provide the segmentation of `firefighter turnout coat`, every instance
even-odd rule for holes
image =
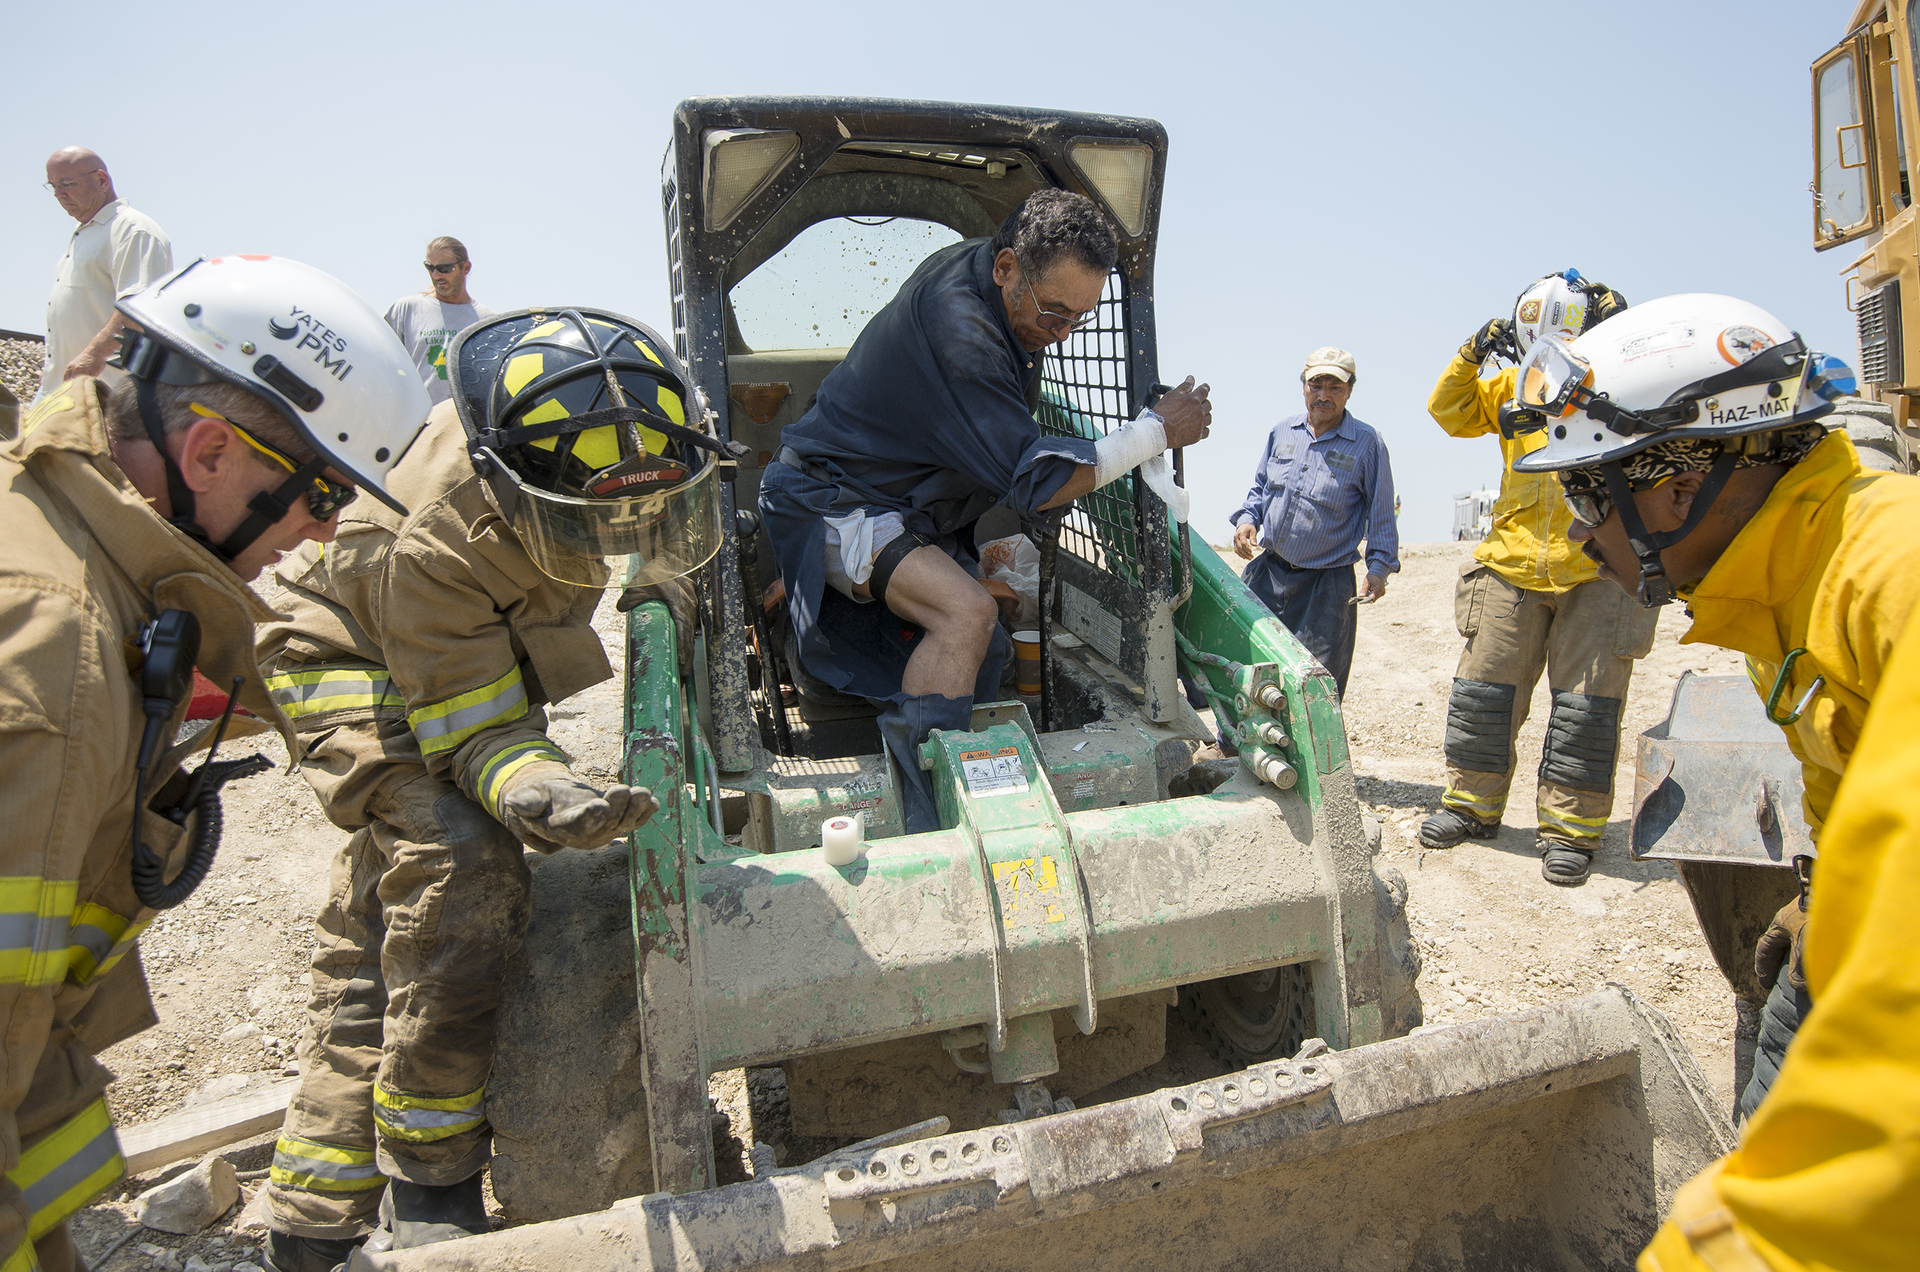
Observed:
[[[145,723],[139,684],[141,627],[166,609],[190,610],[201,623],[200,669],[218,685],[246,676],[240,702],[264,721],[281,723],[263,690],[253,659],[254,625],[274,615],[220,560],[160,518],[110,457],[103,385],[78,377],[41,401],[0,456],[0,714],[0,1058],[0,1269],[10,1272],[36,1267],[32,1245],[125,1172],[102,1093],[112,1076],[92,1055],[155,1023],[134,944],[154,913],[137,902],[131,877],[136,757]],[[140,833],[163,859],[183,855],[189,830],[153,812],[178,802],[187,743],[162,755],[149,777]]]
[[[611,667],[590,620],[603,591],[560,583],[538,570],[473,464],[452,401],[436,407],[425,429],[390,477],[389,489],[412,512],[404,517],[375,500],[362,499],[342,513],[332,544],[305,543],[275,568],[288,618],[262,629],[258,653],[274,699],[306,740],[336,724],[403,720],[430,775],[453,784],[497,818],[507,782],[531,763],[565,764],[567,756],[547,740],[542,708],[611,677]],[[333,822],[354,831],[369,823],[365,805],[381,767],[349,762],[328,771],[309,762],[303,767]]]

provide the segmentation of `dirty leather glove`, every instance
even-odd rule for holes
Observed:
[[[1475,364],[1482,364],[1490,354],[1504,352],[1509,346],[1511,340],[1512,324],[1510,320],[1501,318],[1487,320],[1460,348],[1459,355]]]
[[[1796,991],[1807,992],[1803,955],[1806,914],[1801,908],[1801,901],[1797,897],[1781,908],[1756,946],[1754,966],[1763,991],[1770,991],[1777,979],[1782,965],[1791,960],[1788,978],[1790,986]]]
[[[548,854],[563,848],[598,849],[645,823],[659,807],[648,789],[615,784],[603,792],[581,781],[562,764],[536,763],[516,774],[501,797],[501,820],[508,830],[529,847]]]
[[[1601,284],[1593,284],[1589,293],[1590,320],[1584,329],[1588,329],[1601,322],[1628,308],[1628,303],[1623,295],[1612,289]]]
[[[659,601],[666,604],[673,618],[678,669],[682,677],[692,673],[694,637],[698,616],[698,592],[691,580],[683,576],[657,583],[628,587],[621,594],[615,606],[618,612],[624,613],[647,601]]]

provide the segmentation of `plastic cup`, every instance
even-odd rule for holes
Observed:
[[[1042,694],[1042,681],[1040,635],[1038,631],[1016,631],[1012,635],[1015,658],[1016,690],[1022,697],[1034,697]]]

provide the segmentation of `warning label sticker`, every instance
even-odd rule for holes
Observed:
[[[964,779],[970,794],[977,797],[1022,793],[1027,793],[1029,784],[1017,747],[1007,746],[992,751],[984,750],[962,752],[960,756]]]

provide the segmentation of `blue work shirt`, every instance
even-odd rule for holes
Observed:
[[[857,606],[824,584],[825,515],[898,511],[906,528],[926,534],[971,572],[977,567],[970,527],[995,502],[1029,517],[1056,494],[1080,466],[1096,463],[1093,440],[1043,435],[1033,413],[1039,398],[1042,356],[1019,346],[993,273],[992,241],[974,238],[941,250],[921,263],[891,302],[871,319],[840,364],[826,376],[808,413],[783,431],[782,442],[804,462],[798,469],[776,459],[763,476],[759,501],[780,565],[800,654],[808,670],[835,689],[879,700],[897,695],[908,648],[899,646],[903,625],[881,605]]]
[[[1319,569],[1348,566],[1360,559],[1359,544],[1365,538],[1368,575],[1383,578],[1399,570],[1394,491],[1388,450],[1375,429],[1347,412],[1338,426],[1316,439],[1306,413],[1290,417],[1274,426],[1245,504],[1229,518],[1236,527],[1248,521],[1258,522],[1260,545],[1297,569]]]

